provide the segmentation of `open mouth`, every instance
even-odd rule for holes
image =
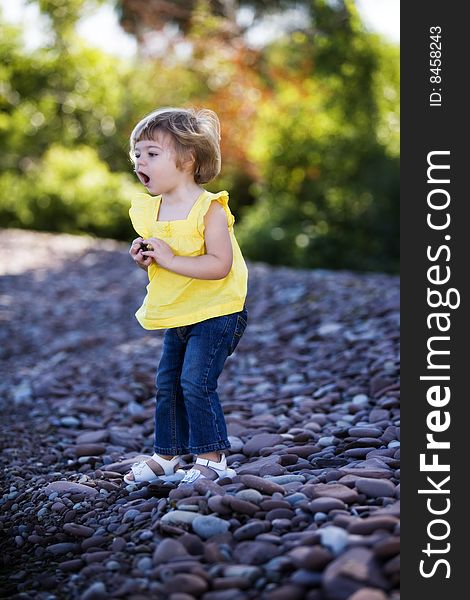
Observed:
[[[142,183],[147,186],[150,180],[150,177],[146,174],[141,171],[138,171],[137,174]]]

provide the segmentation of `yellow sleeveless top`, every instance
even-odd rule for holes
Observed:
[[[194,204],[187,218],[183,220],[165,221],[157,221],[161,197],[140,193],[132,198],[129,213],[134,230],[143,238],[156,237],[165,241],[176,255],[189,256],[198,256],[206,253],[204,237],[204,216],[207,212],[212,201],[216,200],[225,208],[233,251],[233,262],[231,270],[225,278],[216,280],[204,280],[181,275],[170,271],[153,262],[148,269],[149,282],[143,303],[135,315],[142,327],[149,330],[183,326],[195,323],[214,317],[242,311],[247,293],[248,270],[234,233],[233,226],[235,219],[228,206],[229,197],[227,190],[215,194],[204,190]]]

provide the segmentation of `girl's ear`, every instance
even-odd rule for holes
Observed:
[[[192,150],[191,155],[191,157],[184,163],[184,167],[187,172],[190,173],[194,173],[196,169],[196,160],[194,152]]]

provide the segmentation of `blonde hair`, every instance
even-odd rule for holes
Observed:
[[[132,161],[135,161],[134,151],[136,142],[143,140],[155,140],[156,131],[169,134],[172,140],[175,154],[175,161],[177,168],[182,168],[186,162],[193,161],[193,173],[195,182],[201,184],[209,182],[219,174],[221,167],[220,138],[220,122],[215,112],[209,109],[189,109],[166,107],[155,110],[143,118],[134,128],[130,137],[130,154]]]

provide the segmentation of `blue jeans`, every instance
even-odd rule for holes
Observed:
[[[247,325],[247,311],[245,306],[242,311],[212,318],[190,325],[167,329],[164,336],[163,350],[156,377],[156,395],[154,449],[156,453],[167,455],[195,454],[206,453],[230,448],[224,415],[217,392],[217,381],[222,371],[227,357],[233,353],[241,338]]]

